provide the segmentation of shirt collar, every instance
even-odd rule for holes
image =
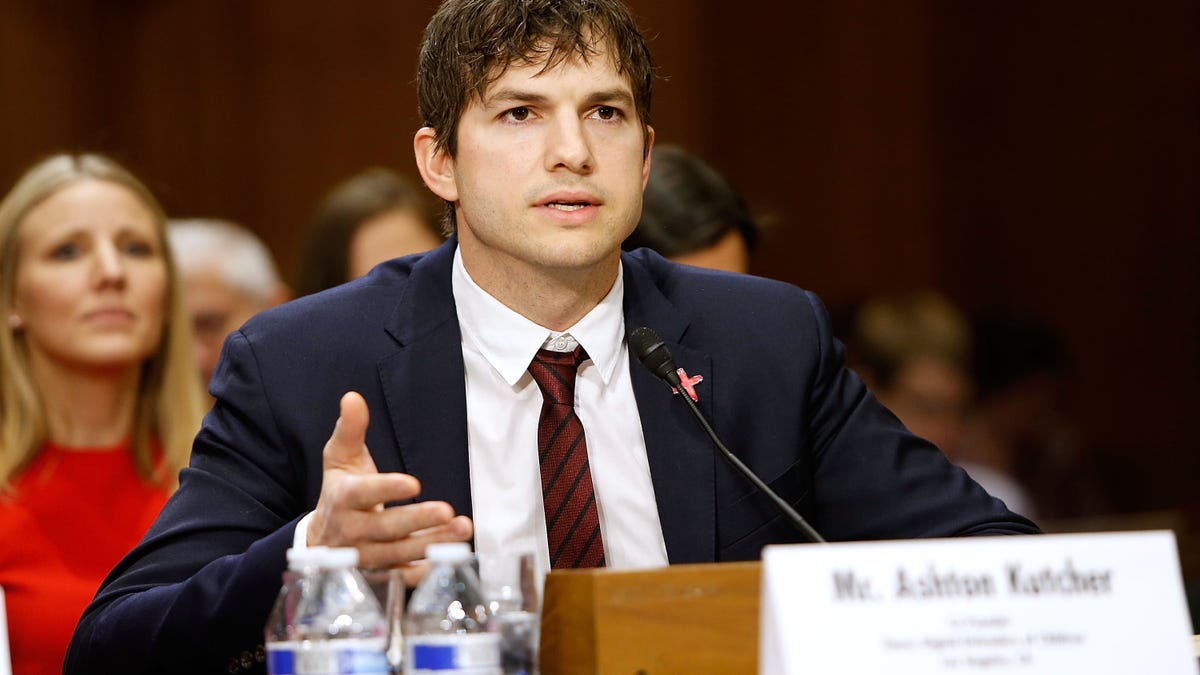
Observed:
[[[568,333],[585,349],[604,383],[609,384],[620,355],[624,337],[623,292],[623,273],[619,264],[615,282],[607,295],[577,323],[565,331],[557,332],[538,325],[504,305],[476,284],[464,267],[460,253],[456,248],[452,274],[452,289],[464,341],[475,347],[510,386],[515,386],[524,374],[538,349],[561,334]]]

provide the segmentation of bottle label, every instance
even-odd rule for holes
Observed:
[[[422,635],[406,636],[406,647],[405,672],[412,675],[491,675],[500,673],[500,635],[495,633],[476,633],[470,634]]]
[[[299,646],[299,642],[267,642],[266,647],[266,665],[268,675],[296,675],[295,664],[295,654]]]
[[[385,655],[386,639],[343,639],[323,641],[305,641],[297,652],[295,662],[295,675],[389,675],[390,668]]]

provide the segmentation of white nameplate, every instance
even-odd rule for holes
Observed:
[[[996,537],[776,546],[764,549],[760,635],[760,673],[774,675],[849,673],[919,674],[968,673],[1039,675],[1082,673],[1194,675],[1198,673],[1174,535],[1167,531]]]

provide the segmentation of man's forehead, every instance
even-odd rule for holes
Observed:
[[[552,76],[567,69],[578,68],[587,71],[598,79],[608,79],[612,82],[604,82],[602,86],[606,91],[618,87],[632,98],[633,88],[629,74],[619,72],[617,63],[608,50],[600,50],[594,53],[582,55],[575,51],[565,55],[560,55],[551,63],[551,54],[539,54],[532,58],[515,59],[504,66],[495,66],[486,80],[480,99],[485,104],[498,93],[508,91],[526,84],[536,87],[547,76]]]

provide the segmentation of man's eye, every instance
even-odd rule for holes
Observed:
[[[602,106],[597,109],[595,115],[602,120],[610,120],[618,118],[620,115],[620,111],[614,107]]]
[[[518,107],[507,111],[506,116],[515,121],[524,121],[528,119],[531,111],[526,107]]]

